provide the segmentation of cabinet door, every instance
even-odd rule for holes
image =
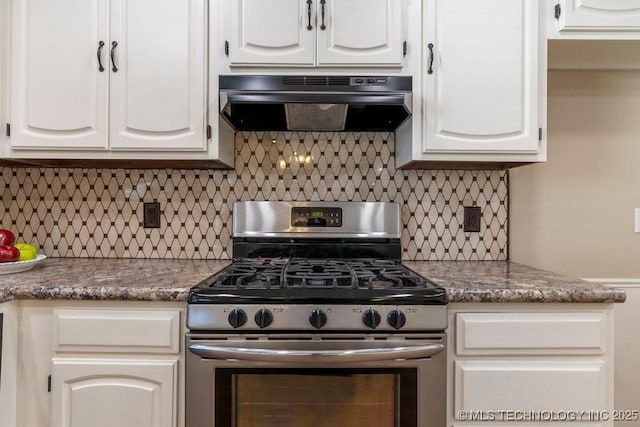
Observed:
[[[11,136],[10,142],[13,149],[33,148],[48,149],[106,149],[108,136],[107,130],[108,70],[100,71],[97,56],[100,41],[105,44],[102,53],[102,62],[106,61],[107,25],[107,0],[20,0],[12,2],[12,30]]]
[[[427,0],[425,14],[425,106],[426,116],[424,151],[487,153],[536,152],[538,148],[539,84],[539,0]],[[428,72],[432,61],[432,73]],[[434,55],[429,55],[430,46]]]
[[[110,28],[111,39],[108,47],[114,58],[109,67],[111,91],[110,110],[110,134],[111,148],[115,150],[186,150],[203,151],[206,147],[205,117],[206,97],[206,66],[205,61],[206,13],[205,0],[112,0],[111,5]]]
[[[559,19],[559,32],[584,31],[640,31],[640,0],[560,0],[561,12]]]
[[[318,42],[317,52],[318,58],[318,65],[342,65],[401,66],[403,54],[402,0],[317,0]]]
[[[116,426],[157,427],[175,427],[177,423],[176,407],[177,395],[176,376],[177,360],[122,360],[55,358],[53,367],[52,382],[53,427],[112,427]]]
[[[321,0],[232,0],[231,29],[229,52],[230,65],[307,65],[311,66],[315,64],[316,20],[314,3]]]
[[[547,411],[556,412],[570,410],[581,410],[602,411],[610,408],[610,401],[612,381],[604,361],[596,359],[586,360],[505,360],[455,360],[454,365],[454,413],[474,411]]]

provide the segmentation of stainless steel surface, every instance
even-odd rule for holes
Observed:
[[[369,202],[317,202],[246,201],[234,203],[233,212],[233,237],[274,237],[297,238],[397,238],[401,238],[401,228],[400,207],[398,203]],[[341,208],[343,213],[343,222],[341,227],[322,228],[318,227],[292,227],[291,222],[291,211],[292,207],[334,207]]]
[[[323,131],[342,131],[345,127],[347,116],[347,104],[320,104],[298,103],[285,103],[285,110],[287,127],[289,130],[306,131],[314,130]]]
[[[194,344],[189,347],[190,352],[205,358],[227,360],[296,363],[305,363],[322,362],[331,363],[338,362],[349,363],[389,361],[427,358],[444,350],[444,346],[440,344],[386,348],[374,348],[356,349],[345,346],[340,350],[324,350],[315,348],[308,350],[274,349],[239,347],[235,346],[231,347],[218,345],[212,346]]]
[[[364,311],[371,309],[375,310],[380,314],[381,324],[374,331],[379,332],[398,332],[387,323],[387,315],[394,310],[399,310],[405,314],[407,321],[399,332],[420,331],[441,331],[447,328],[447,305],[412,305],[408,306],[352,304],[306,305],[284,304],[275,305],[249,304],[232,305],[212,304],[190,304],[188,308],[187,327],[192,330],[225,330],[240,333],[251,331],[262,331],[266,332],[278,330],[305,331],[318,331],[315,327],[311,325],[309,318],[313,310],[319,309],[325,312],[327,316],[327,323],[319,330],[324,331],[358,331],[369,332],[373,331],[364,324],[362,318]],[[247,324],[235,329],[229,324],[228,315],[233,309],[243,309],[248,317]],[[254,320],[255,314],[262,309],[268,309],[273,315],[273,322],[267,327],[262,329],[257,326]]]
[[[367,335],[339,334],[259,335],[243,336],[188,334],[186,340],[186,348],[198,350],[210,347],[220,347],[236,349],[247,349],[247,354],[263,349],[269,354],[279,349],[283,351],[303,349],[310,352],[319,354],[327,351],[370,350],[384,353],[397,348],[424,348],[434,352],[426,358],[391,360],[363,361],[355,364],[336,360],[328,364],[326,359],[320,357],[299,363],[284,360],[276,361],[275,357],[270,362],[247,360],[225,360],[203,357],[191,351],[186,352],[186,427],[215,427],[216,405],[216,389],[224,386],[216,381],[218,370],[233,369],[241,369],[245,372],[249,372],[253,369],[269,369],[272,374],[276,375],[278,369],[286,369],[286,375],[292,375],[292,368],[317,370],[356,369],[380,370],[381,373],[408,368],[415,371],[416,379],[416,391],[411,397],[416,399],[417,423],[410,427],[444,427],[446,423],[446,352],[441,350],[446,346],[446,335],[441,334],[396,334],[392,335],[378,334],[374,337]],[[220,411],[228,411],[232,408],[221,408]],[[232,391],[222,388],[223,393]],[[398,401],[400,405],[407,402]]]

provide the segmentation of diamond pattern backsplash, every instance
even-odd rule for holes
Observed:
[[[210,170],[163,170],[2,168],[0,179],[2,227],[10,229],[18,235],[18,240],[38,245],[46,255],[54,257],[92,257],[226,259],[231,258],[231,227],[233,202],[239,200],[398,201],[402,207],[404,260],[503,260],[507,258],[508,173],[501,171],[395,170],[393,134],[379,133],[239,133],[236,138],[237,157],[234,171]],[[462,228],[463,206],[478,205],[482,211],[481,233],[465,233]],[[144,229],[142,223],[144,202],[159,201],[162,213],[160,229]]]

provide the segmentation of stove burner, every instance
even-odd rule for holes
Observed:
[[[239,288],[254,289],[266,289],[279,286],[282,269],[288,261],[288,259],[279,259],[249,259],[234,261],[234,263],[225,269],[223,274],[214,277],[215,280],[210,283],[208,287],[215,288],[224,288],[235,289]]]
[[[313,259],[293,259],[285,269],[284,272],[283,282],[285,287],[307,287],[322,288],[345,287],[351,287],[353,283],[353,275],[348,265],[344,262],[335,260]]]

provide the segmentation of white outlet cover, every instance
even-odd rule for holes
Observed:
[[[635,211],[635,233],[640,233],[640,208],[636,208]]]

